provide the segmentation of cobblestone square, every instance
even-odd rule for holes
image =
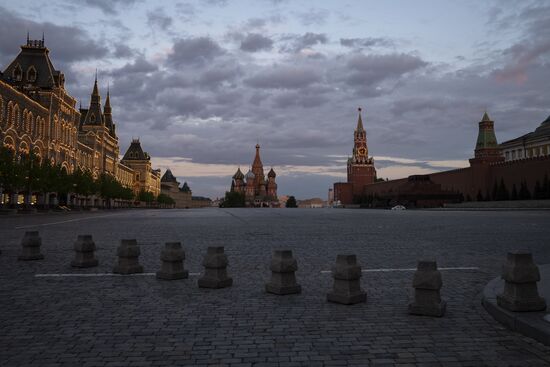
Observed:
[[[550,366],[550,348],[505,328],[493,319],[481,306],[480,294],[484,286],[499,274],[507,251],[520,248],[530,250],[538,264],[550,263],[550,213],[546,211],[402,211],[326,209],[200,209],[196,210],[139,210],[1,217],[0,225],[0,366],[168,366],[184,365],[249,366],[408,366]],[[412,270],[419,259],[436,259],[444,280],[441,295],[448,302],[445,317],[435,318],[409,315],[406,308],[412,297]],[[331,268],[338,254],[355,254],[363,268],[362,287],[367,291],[367,302],[348,306],[326,302],[326,295],[332,288]],[[269,266],[274,249],[291,249],[298,264],[297,281],[302,287],[302,294],[282,296],[265,293],[265,284],[271,277]],[[208,246],[224,246],[229,262],[228,273],[233,279],[233,286],[221,289],[198,288],[197,282],[203,269],[201,263]],[[154,275],[160,268],[160,254],[165,242],[182,241],[186,256],[185,265],[190,278],[172,281],[158,280]],[[139,242],[144,275],[112,276],[119,240],[134,238]],[[71,267],[77,235],[92,234],[99,267],[79,269]],[[23,262],[17,260],[24,231],[39,230],[45,260]]]

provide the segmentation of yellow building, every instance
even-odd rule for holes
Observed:
[[[160,194],[160,171],[152,169],[149,156],[141,150],[139,140],[132,143],[127,153],[135,151],[133,147],[137,144],[142,154],[135,158],[127,157],[120,163],[119,158],[119,145],[111,110],[110,96],[108,91],[103,109],[96,76],[88,108],[77,108],[75,99],[66,91],[64,73],[55,69],[43,40],[27,40],[27,44],[21,46],[21,51],[0,75],[0,144],[11,149],[18,155],[32,153],[41,161],[48,159],[55,165],[59,165],[68,173],[72,173],[77,167],[83,170],[89,170],[95,179],[104,173],[114,176],[121,184],[138,192],[143,189],[156,195]]]

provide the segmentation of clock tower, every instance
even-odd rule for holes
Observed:
[[[353,196],[359,196],[363,194],[365,185],[374,183],[376,175],[373,158],[368,156],[368,150],[366,132],[363,126],[361,112],[361,108],[359,108],[357,126],[354,132],[354,142],[353,155],[348,159],[347,168],[347,182],[351,184]]]

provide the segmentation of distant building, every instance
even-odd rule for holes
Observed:
[[[263,164],[260,158],[260,145],[257,143],[255,157],[251,169],[244,175],[239,168],[232,178],[230,192],[244,193],[246,206],[255,207],[271,207],[278,206],[276,176],[275,171],[271,168],[266,178],[264,174]]]
[[[311,198],[313,199],[298,200],[297,203],[298,208],[322,208],[327,205],[326,204],[321,198]]]
[[[328,197],[327,204],[328,206],[332,206],[334,202],[334,192],[333,188],[329,188],[328,193]]]
[[[121,161],[121,163],[130,168],[134,171],[133,190],[136,195],[141,191],[150,192],[157,196],[161,193],[161,184],[160,169],[153,170],[151,166],[150,157],[142,148],[139,139],[133,139],[131,144]]]
[[[185,209],[207,207],[212,206],[212,200],[209,198],[198,196],[192,196],[192,192],[187,182],[184,182],[180,188],[180,184],[170,169],[167,169],[161,179],[161,193],[168,195],[175,201],[175,208]]]
[[[175,208],[180,208],[185,209],[193,207],[192,198],[192,193],[186,181],[180,189],[180,184],[172,173],[170,169],[167,169],[161,179],[161,193],[165,194],[171,197],[175,202]]]
[[[506,161],[510,161],[535,157],[550,156],[550,116],[539,125],[534,131],[519,137],[500,144],[500,148],[504,155]]]

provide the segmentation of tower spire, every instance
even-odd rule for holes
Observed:
[[[494,129],[494,123],[490,118],[486,110],[485,111],[479,124],[478,138],[477,139],[474,158],[469,160],[471,164],[496,162],[504,160],[501,152],[499,148]]]
[[[361,112],[362,112],[362,108],[360,107],[358,107],[358,119],[357,124],[356,131],[360,131],[364,130],[362,119]]]

